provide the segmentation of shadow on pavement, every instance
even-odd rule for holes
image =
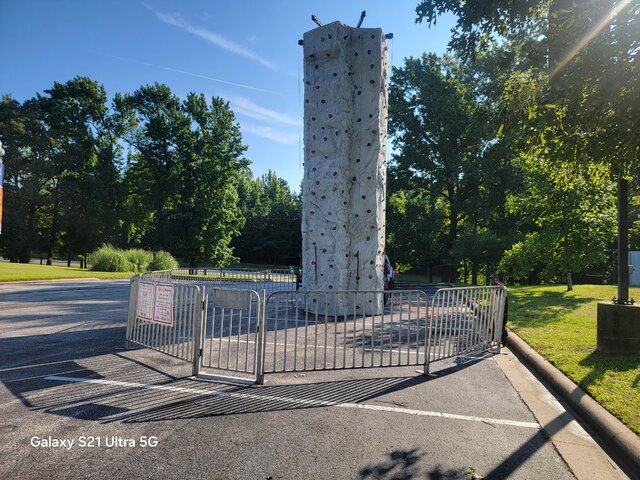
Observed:
[[[486,473],[477,471],[472,467],[456,469],[448,469],[441,466],[437,466],[428,470],[420,468],[419,462],[425,457],[424,453],[417,449],[407,450],[395,450],[390,452],[387,459],[377,464],[369,464],[359,470],[359,478],[363,480],[404,480],[421,479],[446,480],[469,479],[502,479],[509,478],[539,450],[549,442],[549,438],[555,434],[571,422],[572,416],[567,411],[558,416],[545,427],[544,431],[537,431],[524,443],[490,471]]]
[[[95,332],[85,331],[46,335],[48,347],[65,344],[67,348],[54,354],[49,363],[39,363],[0,370],[0,378],[7,389],[27,407],[56,415],[91,421],[136,423],[312,408],[321,408],[343,403],[360,403],[420,384],[471,366],[482,359],[471,360],[438,371],[437,375],[350,379],[286,385],[268,385],[256,387],[222,385],[187,379],[191,367],[185,362],[185,374],[176,376],[149,366],[141,361],[116,352],[122,345],[122,328],[116,328],[108,334],[108,341],[103,337],[99,349],[95,349],[89,341]],[[96,383],[79,382],[51,379],[50,376],[79,378],[103,381]],[[163,356],[147,350],[139,350],[136,354],[151,355],[164,360]]]

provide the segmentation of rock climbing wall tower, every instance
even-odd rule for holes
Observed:
[[[304,33],[304,168],[302,231],[303,289],[307,291],[322,290],[353,290],[366,291],[383,290],[385,230],[385,209],[388,87],[387,82],[388,52],[384,34],[379,28],[354,28],[335,22]],[[383,307],[383,295],[369,296],[362,300],[352,300],[346,295],[329,305],[329,314],[379,313]]]

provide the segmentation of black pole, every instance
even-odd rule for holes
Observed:
[[[618,245],[618,255],[617,259],[618,263],[618,294],[617,303],[622,304],[628,303],[629,299],[629,282],[628,261],[629,241],[628,243],[629,233],[629,211],[628,192],[629,184],[628,180],[619,174],[618,179],[618,237],[617,241]]]

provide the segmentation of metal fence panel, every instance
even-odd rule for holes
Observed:
[[[144,272],[141,276],[142,280],[155,281],[169,282],[172,280],[171,275],[171,270],[160,270],[156,271]]]
[[[344,369],[391,366],[423,365],[426,360],[426,352],[428,313],[428,299],[423,291],[347,291],[277,292],[270,295],[265,302],[264,351],[264,373]],[[334,305],[351,305],[351,309],[337,313]],[[367,306],[385,305],[382,309]]]
[[[127,342],[142,345],[176,358],[190,362],[193,362],[197,354],[198,332],[202,319],[202,289],[196,285],[172,284],[144,279],[134,276],[131,281],[129,309],[126,337]],[[172,324],[168,325],[141,318],[137,315],[138,295],[141,282],[153,285],[169,285],[173,286],[172,311]]]
[[[258,375],[258,357],[261,352],[259,348],[263,301],[260,295],[254,291],[231,289],[220,289],[212,288],[206,291],[206,314],[202,330],[203,334],[201,362],[201,367],[230,372],[235,372],[254,375]]]
[[[428,358],[430,362],[467,354],[493,350],[499,352],[502,331],[503,317],[506,298],[506,291],[504,287],[496,286],[487,287],[469,287],[447,288],[438,290],[431,301],[428,340]]]
[[[259,292],[264,291],[268,294],[277,291],[296,290],[298,285],[297,281],[298,277],[292,270],[254,270],[234,268],[192,268],[182,267],[168,271],[156,272],[150,272],[153,274],[158,273],[162,274],[158,279],[165,279],[174,282],[187,282],[200,285],[208,289],[216,289],[223,288],[249,290]],[[170,275],[166,279],[166,272]]]

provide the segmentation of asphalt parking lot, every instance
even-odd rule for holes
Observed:
[[[338,372],[316,372],[267,375],[267,384],[257,387],[223,385],[190,379],[191,366],[145,348],[124,350],[124,341],[129,282],[125,281],[0,285],[0,457],[0,478],[236,478],[240,479],[373,478],[515,478],[558,479],[575,478],[494,357],[479,360],[468,358],[440,365],[433,376],[419,376],[412,367]],[[561,414],[554,420],[558,427],[570,421]]]

